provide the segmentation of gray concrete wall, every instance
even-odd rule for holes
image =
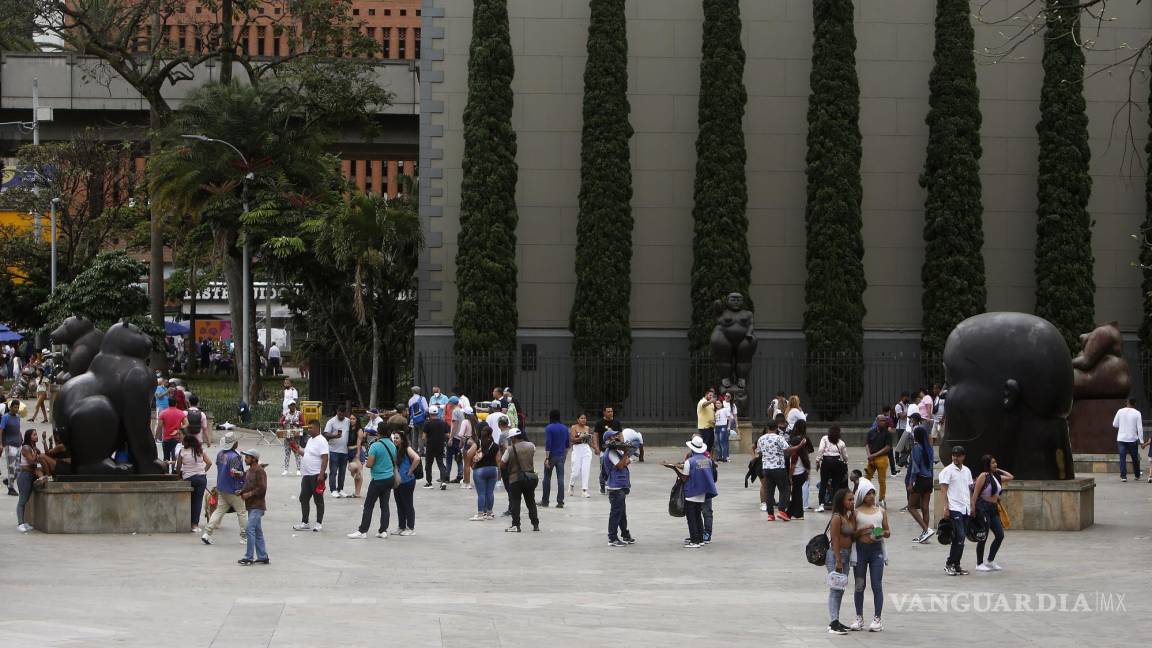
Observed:
[[[632,320],[638,336],[664,340],[669,349],[679,344],[689,320],[693,184],[702,20],[700,0],[632,0],[628,3],[634,175],[634,240]],[[932,65],[934,4],[929,0],[857,1],[856,22],[863,136],[864,230],[869,340],[885,341],[887,332],[906,332],[913,349],[920,320],[923,191],[917,186],[927,143],[928,76]],[[524,337],[565,328],[573,297],[583,69],[589,8],[587,0],[508,0],[516,61],[514,125],[519,135],[518,244],[520,325]],[[744,0],[743,9],[749,103],[745,122],[753,289],[761,338],[794,339],[803,319],[806,120],[812,36],[811,0]],[[1140,315],[1136,233],[1144,212],[1143,169],[1127,140],[1130,135],[1141,149],[1148,133],[1143,112],[1133,112],[1134,131],[1126,134],[1129,67],[1102,73],[1150,36],[1152,7],[1121,1],[1107,5],[1113,21],[1085,27],[1085,37],[1093,39],[1086,86],[1091,128],[1096,304],[1097,321],[1117,319],[1127,332],[1136,329]],[[1033,260],[1041,40],[1034,38],[1001,62],[983,61],[978,71],[984,117],[982,166],[989,309],[1030,311],[1033,307]],[[421,282],[420,345],[433,345],[451,324],[455,308],[454,267],[458,227],[471,0],[425,0],[425,146],[422,155],[422,205],[430,240]],[[977,52],[998,46],[1007,27],[977,24]],[[993,0],[985,11],[987,18],[1004,17],[1021,3]],[[1148,93],[1146,76],[1137,73],[1132,96],[1142,105]]]

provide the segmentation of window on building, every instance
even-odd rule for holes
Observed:
[[[201,53],[204,49],[201,29],[201,25],[195,25],[193,28],[194,52]]]
[[[259,26],[257,29],[257,56],[264,56],[266,53],[265,43],[267,34],[265,26]]]
[[[178,27],[178,48],[182,51],[186,51],[188,43],[187,40],[187,27],[183,25]]]
[[[521,371],[536,371],[538,363],[537,360],[537,344],[522,344],[520,348],[521,364]]]
[[[365,161],[366,191],[369,193],[375,193],[375,165],[373,161]]]
[[[414,28],[414,35],[415,59],[421,59],[421,48],[422,44],[421,37],[422,30],[419,28]]]
[[[367,38],[371,40],[375,44],[377,44],[376,35],[376,27],[366,27],[366,34]],[[374,58],[376,57],[376,53],[371,53],[367,56]]]
[[[405,9],[400,9],[399,11],[399,15],[402,16],[406,16],[407,14],[407,10]]]
[[[381,27],[382,37],[382,52],[385,59],[391,58],[391,33],[392,29],[389,27]]]
[[[195,11],[196,14],[201,14],[203,8],[200,6],[196,6]]]
[[[281,57],[281,42],[280,37],[277,35],[272,38],[272,57]]]
[[[415,15],[417,16],[421,16],[422,12],[421,9],[416,9],[415,11]]]
[[[384,15],[387,16],[391,16],[391,9],[384,9]]]
[[[376,15],[376,11],[374,8],[370,8],[369,10],[368,8],[368,15],[370,16],[374,16]]]
[[[349,178],[356,182],[357,178],[358,166],[358,160],[351,160],[349,163]]]
[[[398,30],[397,58],[402,60],[407,58],[406,43],[407,33],[408,29],[404,27],[399,27]]]
[[[355,16],[359,16],[360,15],[360,11],[358,8],[354,8],[351,13]]]

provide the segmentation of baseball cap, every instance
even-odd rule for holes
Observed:
[[[956,455],[966,455],[965,448],[961,445],[956,445],[952,447],[951,454]]]
[[[439,414],[440,410],[439,406],[435,405],[431,405],[428,409],[429,414],[435,416]]]
[[[523,435],[519,428],[511,428],[507,433],[507,438],[511,438]]]
[[[260,460],[260,454],[258,450],[254,449],[242,450],[241,453],[242,455],[249,456],[253,458],[258,461]]]

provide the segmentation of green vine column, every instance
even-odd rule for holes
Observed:
[[[920,182],[926,191],[924,234],[925,254],[922,270],[922,324],[921,349],[926,359],[942,354],[946,339],[958,323],[986,310],[985,266],[982,251],[983,242],[980,162],[982,151],[980,140],[981,117],[974,56],[974,36],[968,0],[938,0],[935,27],[935,64],[930,77],[929,139],[925,167]],[[942,367],[928,366],[927,382],[942,382]]]
[[[856,40],[853,29],[853,4],[851,0],[813,0],[814,38],[808,123],[806,234],[806,310],[803,323],[807,352],[806,384],[812,411],[827,419],[854,409],[862,395],[862,360],[865,277],[864,272],[861,209],[861,138],[859,130],[859,86],[855,65]]]
[[[627,398],[630,385],[631,342],[630,311],[633,216],[631,212],[632,184],[629,143],[634,131],[629,121],[627,58],[628,48],[625,11],[626,0],[592,0],[587,46],[588,57],[584,78],[580,205],[577,227],[576,288],[570,319],[577,403],[587,409],[620,404]]]
[[[468,70],[468,97],[463,117],[464,147],[459,241],[456,262],[457,301],[454,325],[457,381],[474,396],[485,395],[493,384],[511,384],[518,318],[517,301],[516,230],[518,219],[515,197],[518,172],[516,134],[512,126],[514,61],[510,40],[506,0],[475,0]]]
[[[1044,74],[1041,98],[1041,119],[1037,127],[1039,143],[1038,209],[1035,269],[1036,295],[1036,314],[1049,320],[1060,329],[1072,351],[1079,348],[1079,335],[1094,328],[1094,293],[1092,239],[1092,222],[1087,210],[1092,181],[1089,171],[1091,153],[1088,140],[1086,106],[1083,94],[1083,69],[1085,58],[1081,45],[1079,0],[1046,0],[1047,31],[1044,36],[1043,68]]]

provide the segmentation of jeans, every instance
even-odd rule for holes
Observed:
[[[572,464],[569,482],[574,487],[579,479],[583,490],[587,492],[590,473],[591,460],[594,454],[587,442],[573,446],[571,457]]]
[[[426,456],[425,484],[432,484],[432,469],[434,464],[438,470],[439,474],[438,482],[446,482],[448,469],[445,458],[445,448],[443,445],[435,446],[428,445],[425,452]]]
[[[626,498],[631,490],[627,488],[608,490],[608,495],[610,506],[610,510],[608,526],[608,536],[610,543],[618,540],[621,534],[624,538],[630,538],[631,536],[628,526],[626,506]]]
[[[804,487],[807,482],[807,472],[797,475],[792,475],[790,486],[791,494],[788,509],[788,514],[793,517],[803,517],[804,513],[803,497],[806,490]]]
[[[33,473],[26,471],[19,471],[16,477],[16,485],[18,486],[19,496],[16,511],[18,524],[25,524],[25,511],[26,505],[32,493],[35,476]]]
[[[563,454],[558,457],[552,456],[545,464],[541,500],[545,506],[549,503],[550,489],[553,472],[555,472],[556,479],[557,495],[556,500],[558,504],[563,504],[565,495],[564,484],[564,471],[566,458]]]
[[[494,492],[498,474],[498,470],[496,466],[487,466],[473,469],[472,474],[477,496],[477,513],[492,513],[494,504]]]
[[[844,594],[844,590],[838,590],[829,588],[828,609],[830,623],[839,619],[839,612]],[[841,568],[841,573],[847,574],[850,564],[850,555],[851,551],[847,549],[840,550]],[[830,547],[826,557],[826,572],[830,573],[834,571],[836,567],[836,558],[835,553]]]
[[[462,480],[463,474],[463,455],[461,447],[461,443],[459,439],[452,439],[447,448],[446,459],[447,473],[445,477],[445,481],[452,481],[452,468],[455,463],[457,470],[457,478]]]
[[[205,474],[191,476],[187,480],[193,488],[191,503],[191,527],[197,527],[200,520],[204,501],[204,496],[207,486],[207,478]]]
[[[399,485],[393,491],[397,507],[398,524],[401,531],[408,529],[414,529],[415,513],[413,499],[416,480],[412,480]]]
[[[968,516],[962,513],[955,511],[949,510],[949,516],[952,523],[952,541],[946,565],[959,566],[963,554],[966,535],[966,521]]]
[[[510,503],[510,509],[512,520],[512,526],[519,528],[521,524],[521,500],[523,500],[528,510],[529,518],[534,527],[538,526],[539,521],[536,503],[534,499],[534,485],[530,487],[526,481],[508,482],[508,491]]]
[[[179,443],[179,439],[166,439],[162,441],[162,446],[163,460],[167,462],[170,461],[175,461],[175,448]]]
[[[692,543],[699,544],[703,542],[703,512],[704,502],[686,501],[685,506],[686,517],[689,531],[689,538]]]
[[[315,490],[319,479],[319,475],[304,475],[301,480],[301,487],[299,495],[299,499],[302,514],[301,521],[306,524],[309,522],[310,508],[310,500],[315,502],[317,515],[316,518],[317,524],[322,524],[324,513],[324,500],[323,493],[316,493]]]
[[[833,498],[836,491],[847,486],[847,466],[839,456],[825,456],[821,458],[820,475],[820,493],[821,503],[828,507],[833,506]]]
[[[1136,479],[1140,479],[1141,475],[1139,453],[1139,442],[1127,442],[1117,441],[1120,467],[1120,475],[1122,479],[1126,479],[1127,475],[1126,456],[1130,456]]]
[[[988,552],[988,562],[994,561],[1005,535],[997,505],[978,498],[977,503],[977,514],[983,516],[988,526],[989,532],[994,538]],[[987,538],[983,541],[979,541],[976,548],[978,565],[984,563],[984,553]]]
[[[247,533],[247,538],[245,558],[249,560],[267,560],[268,556],[266,548],[264,535],[262,529],[262,518],[265,512],[261,509],[248,510],[248,516],[246,529]]]
[[[336,452],[334,451],[329,453],[329,470],[328,487],[335,492],[341,492],[344,488],[346,472],[347,466],[349,462],[349,452]]]
[[[878,497],[881,501],[885,500],[886,492],[886,482],[889,464],[889,460],[887,456],[880,456],[870,460],[865,469],[864,476],[871,481],[875,477],[878,482]]]
[[[883,604],[883,588],[882,584],[884,569],[884,551],[882,542],[874,542],[869,544],[857,543],[857,562],[854,568],[855,583],[854,602],[857,616],[863,616],[864,593],[867,582],[867,578],[871,578],[871,587],[873,595],[874,611],[874,616],[878,618],[882,616]]]
[[[729,437],[730,435],[728,426],[717,426],[715,429],[715,438],[717,451],[715,453],[719,461],[727,461],[729,457]]]
[[[367,533],[370,527],[374,508],[378,500],[381,513],[379,532],[387,531],[390,520],[390,509],[389,496],[393,486],[393,479],[389,477],[370,481],[364,503],[361,522],[358,529],[360,533]]]
[[[712,503],[714,498],[710,497],[707,497],[704,503],[702,514],[703,520],[703,531],[705,539],[710,540],[712,533],[714,516]]]
[[[772,514],[777,504],[782,511],[786,509],[790,500],[790,482],[787,474],[787,470],[783,468],[765,469],[762,472],[762,480],[766,487],[766,501],[768,514]],[[780,497],[778,502],[773,498],[778,489]]]
[[[698,434],[703,441],[708,451],[715,455],[713,449],[716,443],[715,438],[715,428],[706,428],[698,429]]]

